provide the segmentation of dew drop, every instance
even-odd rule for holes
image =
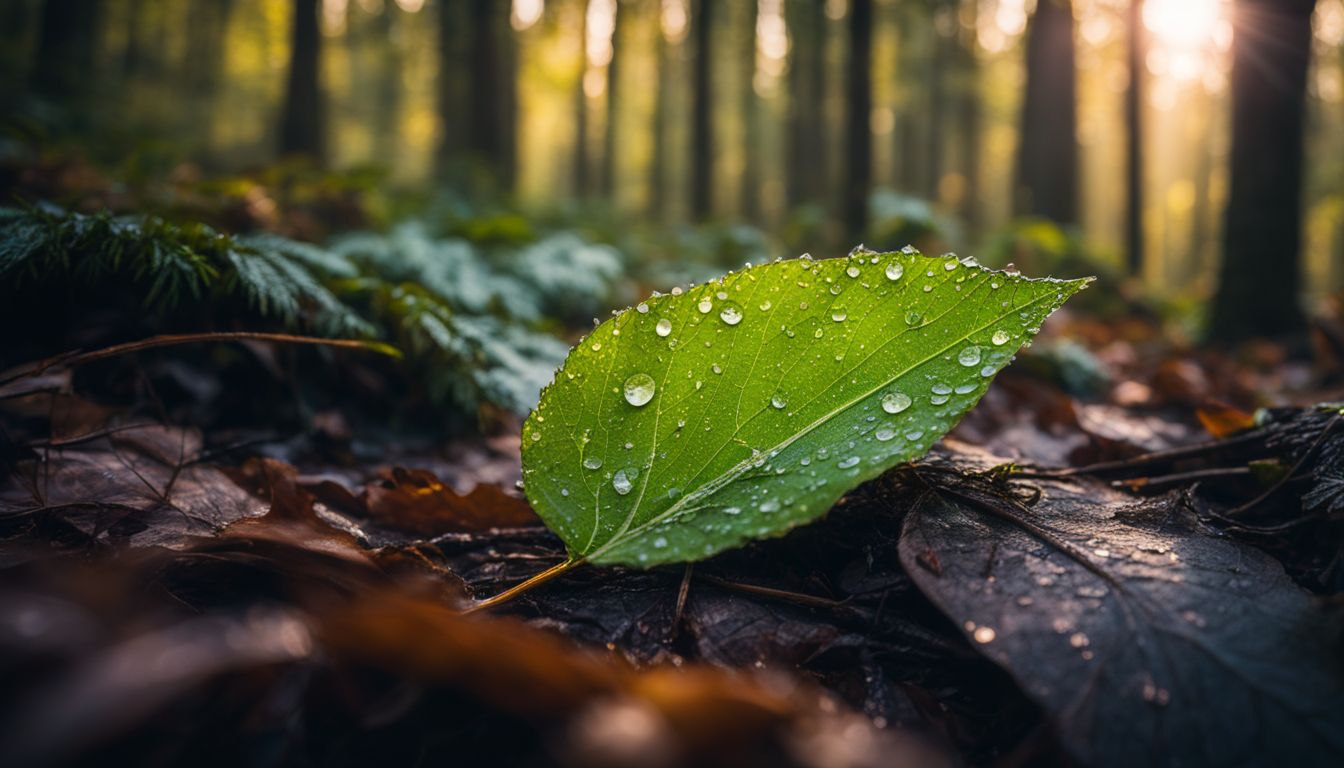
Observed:
[[[771,301],[765,299],[760,305],[760,311],[769,311],[773,306]]]
[[[613,489],[620,495],[626,495],[632,490],[634,480],[638,477],[638,472],[633,468],[625,468],[627,469],[618,470],[613,477],[612,482]]]
[[[655,330],[658,336],[665,337],[671,333],[672,327],[671,321],[665,318],[658,321],[655,326]]]
[[[649,308],[648,304],[644,302],[640,302],[636,307],[637,312],[641,314],[646,314],[649,312]]]
[[[743,318],[743,314],[737,306],[732,304],[726,304],[720,313],[720,319],[725,323],[731,326],[735,326],[741,322]]]
[[[842,469],[847,469],[858,465],[861,460],[859,456],[851,456],[838,462],[837,466]]]
[[[652,543],[654,548],[659,549],[666,548],[668,543],[665,537],[660,536],[654,539]]]
[[[772,396],[771,402],[772,407],[778,410],[781,410],[787,407],[788,402],[786,396],[782,393],[777,393]]]
[[[907,409],[912,403],[912,399],[903,393],[899,392],[890,392],[883,396],[881,403],[882,409],[889,414],[897,414]]]
[[[847,318],[847,311],[842,306],[833,310],[831,315],[833,322],[844,322]]]
[[[980,347],[972,345],[965,348],[958,354],[958,362],[962,365],[968,367],[978,366],[981,363],[982,355]]]
[[[944,262],[943,268],[947,271],[953,271],[959,266],[959,262],[955,259],[949,259]]]
[[[860,271],[858,267],[850,265],[846,270],[846,274],[851,278],[856,278],[860,275]]]
[[[885,269],[886,278],[892,281],[899,280],[903,274],[903,265],[898,262],[890,262]]]
[[[713,305],[711,299],[707,296],[702,298],[697,305],[697,309],[703,314],[709,313],[712,309]]]
[[[1001,329],[994,332],[991,340],[994,345],[999,346],[1006,344],[1010,339],[1010,335],[1004,330]]]
[[[992,627],[982,626],[975,629],[973,633],[973,637],[977,643],[986,644],[993,642],[996,638],[996,632]]]
[[[625,381],[623,391],[625,400],[632,405],[638,407],[644,406],[653,398],[655,391],[655,383],[650,375],[643,373],[638,373],[631,376]]]
[[[711,370],[716,374],[722,374],[722,369],[720,365],[716,363],[711,366]]]
[[[874,434],[875,439],[881,442],[887,442],[891,440],[896,436],[896,432],[890,428],[885,427],[883,428],[879,428]]]
[[[603,465],[602,459],[595,457],[586,457],[582,463],[584,467],[589,470],[599,470]]]
[[[905,319],[906,324],[912,326],[919,325],[922,321],[923,317],[920,312],[912,310],[906,314]]]
[[[776,499],[770,499],[761,503],[758,507],[759,511],[763,513],[772,513],[779,510],[780,506],[780,502]]]

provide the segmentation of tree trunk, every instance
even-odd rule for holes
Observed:
[[[757,54],[757,31],[758,3],[754,0],[749,0],[743,28],[744,36],[741,67],[741,104],[743,124],[742,147],[744,162],[740,188],[740,213],[744,220],[757,223],[760,219],[760,188],[761,178],[759,144],[759,107],[754,85]]]
[[[602,196],[613,203],[616,199],[617,175],[617,160],[619,89],[622,28],[626,14],[621,12],[619,0],[613,3],[613,12],[611,44],[612,51],[607,73],[606,94],[606,107],[603,156]]]
[[[903,192],[918,195],[925,187],[921,128],[925,126],[924,93],[920,88],[927,78],[928,60],[924,46],[927,36],[924,32],[929,23],[916,4],[902,3],[895,8],[896,27],[893,34],[897,37],[898,52],[897,79],[901,94],[901,102],[897,108],[893,141],[894,167],[891,171],[895,186]],[[913,97],[917,91],[921,98]]]
[[[1072,1],[1068,0],[1039,0],[1027,33],[1026,48],[1026,85],[1022,114],[1014,210],[1020,215],[1040,216],[1061,224],[1077,224],[1078,156],[1076,136],[1076,75]]]
[[[960,109],[960,119],[962,131],[962,160],[965,183],[962,212],[967,228],[972,235],[978,234],[981,221],[980,191],[981,179],[981,105],[980,78],[977,35],[978,0],[970,0],[964,6],[968,23],[962,27],[960,52],[962,57],[963,75]]]
[[[514,165],[514,112],[516,107],[514,54],[508,17],[509,5],[491,0],[470,0],[467,6],[467,28],[471,31],[467,43],[467,59],[471,68],[467,79],[466,126],[466,149],[473,168],[472,181],[477,190],[494,194],[512,190]]]
[[[945,13],[951,13],[955,21],[955,9],[950,8],[946,0],[939,0],[932,9],[933,23],[929,31],[932,49],[927,80],[929,87],[929,106],[927,117],[928,131],[926,135],[925,157],[927,165],[923,192],[925,198],[931,201],[941,201],[941,182],[943,174],[943,158],[946,105],[946,90],[948,50],[953,41],[937,30],[938,18]]]
[[[1210,327],[1212,338],[1227,342],[1300,333],[1305,321],[1299,305],[1305,103],[1306,88],[1312,38],[1311,18],[1316,0],[1239,0],[1234,6],[1235,37],[1231,78],[1232,104],[1232,138],[1229,198],[1225,214],[1224,253]]]
[[[657,69],[655,103],[652,131],[652,154],[650,166],[650,180],[649,209],[654,218],[665,219],[667,200],[667,124],[669,116],[671,58],[668,41],[659,21],[656,32],[656,54],[655,65]]]
[[[400,116],[403,100],[402,73],[405,62],[401,38],[402,32],[400,10],[395,2],[385,2],[377,20],[377,49],[380,55],[378,78],[379,83],[373,124],[374,144],[378,149],[379,161],[386,166],[393,167],[402,144],[400,133]]]
[[[794,208],[819,199],[824,188],[823,175],[827,162],[826,146],[822,136],[823,112],[821,97],[824,84],[824,33],[826,22],[823,0],[788,0],[786,21],[791,41],[791,51],[788,74],[788,118],[787,197],[789,207]]]
[[[1144,207],[1143,184],[1143,85],[1145,68],[1144,39],[1142,16],[1143,0],[1131,0],[1128,12],[1128,30],[1127,53],[1129,81],[1125,97],[1127,150],[1127,176],[1126,237],[1128,273],[1132,276],[1142,276],[1144,267],[1144,232],[1143,219]]]
[[[184,71],[186,102],[194,102],[195,108],[183,110],[180,119],[184,134],[198,136],[203,149],[208,147],[211,126],[215,123],[217,99],[222,82],[225,64],[227,31],[234,8],[234,0],[194,0],[186,14],[188,50]]]
[[[46,0],[42,7],[36,50],[31,77],[35,93],[56,104],[75,107],[81,122],[89,116],[82,111],[87,97],[93,93],[92,84],[96,70],[95,63],[102,17],[102,3],[97,0]]]
[[[587,198],[591,194],[587,98],[585,87],[585,81],[588,68],[587,42],[588,32],[587,16],[591,0],[580,0],[580,37],[579,54],[580,64],[575,95],[575,135],[573,180],[575,196],[580,199]]]
[[[437,4],[439,69],[436,82],[436,108],[439,136],[435,161],[437,178],[441,181],[456,180],[461,172],[461,161],[467,146],[465,123],[466,100],[463,73],[465,66],[464,40],[465,36],[465,21],[460,2],[453,0],[441,0]]]
[[[291,34],[291,48],[287,84],[281,117],[279,151],[282,156],[304,156],[319,164],[325,163],[324,120],[324,106],[320,83],[320,63],[321,37],[319,22],[321,0],[295,0]]]
[[[711,77],[713,10],[716,0],[692,0],[690,17],[691,35],[694,39],[692,114],[691,179],[691,213],[694,220],[701,221],[708,219],[714,210],[712,192],[714,160]]]
[[[851,0],[848,33],[849,56],[846,88],[845,148],[846,156],[845,175],[842,187],[841,202],[842,208],[841,219],[844,225],[844,240],[860,243],[866,235],[867,219],[867,199],[871,183],[872,148],[870,122],[872,98],[871,85],[873,0]]]

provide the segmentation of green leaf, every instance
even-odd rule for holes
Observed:
[[[848,258],[817,261],[805,258],[747,268],[702,286],[652,298],[600,325],[570,353],[523,428],[523,472],[527,495],[544,522],[564,540],[573,557],[599,564],[651,565],[698,560],[757,538],[779,534],[823,515],[843,493],[898,463],[920,457],[977,402],[993,377],[1036,332],[1044,319],[1089,280],[1030,279],[947,257],[930,259],[909,248],[897,254],[855,250]]]

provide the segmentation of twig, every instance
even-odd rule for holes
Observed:
[[[0,385],[39,374],[54,366],[71,367],[153,348],[203,342],[260,341],[304,345],[325,346],[369,351],[400,358],[401,352],[393,347],[381,342],[352,339],[334,339],[269,332],[207,332],[203,333],[161,335],[116,345],[88,352],[66,352],[33,363],[0,379]]]
[[[1238,477],[1250,475],[1251,471],[1249,467],[1232,467],[1228,468],[1212,468],[1172,474],[1147,477],[1142,477],[1112,481],[1112,487],[1124,487],[1135,490],[1223,477]]]
[[[1327,423],[1309,447],[1287,472],[1276,482],[1259,495],[1250,501],[1222,513],[1224,517],[1234,519],[1257,506],[1279,490],[1288,480],[1296,475],[1311,455],[1315,453],[1317,449],[1339,421],[1341,416],[1337,412]]]
[[[669,639],[675,637],[683,620],[684,611],[689,595],[694,569],[694,563],[687,563],[685,568],[678,592],[673,619],[668,633]]]
[[[852,611],[853,607],[846,602],[822,597],[762,586],[735,582],[710,575],[701,575],[699,578],[718,587],[734,591],[770,598],[814,608],[841,611]]]
[[[1014,478],[1063,478],[1081,475],[1087,475],[1127,469],[1132,469],[1154,463],[1174,461],[1245,444],[1254,442],[1262,437],[1262,433],[1253,430],[1227,439],[1207,442],[1172,449],[1141,454],[1127,459],[1096,463],[1084,466],[1050,470],[1026,471],[1014,473]]]
[[[518,596],[564,573],[585,562],[583,557],[566,560],[526,580],[491,597],[476,602],[462,611],[463,614],[469,614],[494,607],[509,601]]]

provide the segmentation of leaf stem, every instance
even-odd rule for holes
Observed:
[[[463,610],[462,614],[469,614],[495,607],[508,601],[584,563],[584,558],[580,557],[566,560],[511,587],[491,597],[476,602]]]

